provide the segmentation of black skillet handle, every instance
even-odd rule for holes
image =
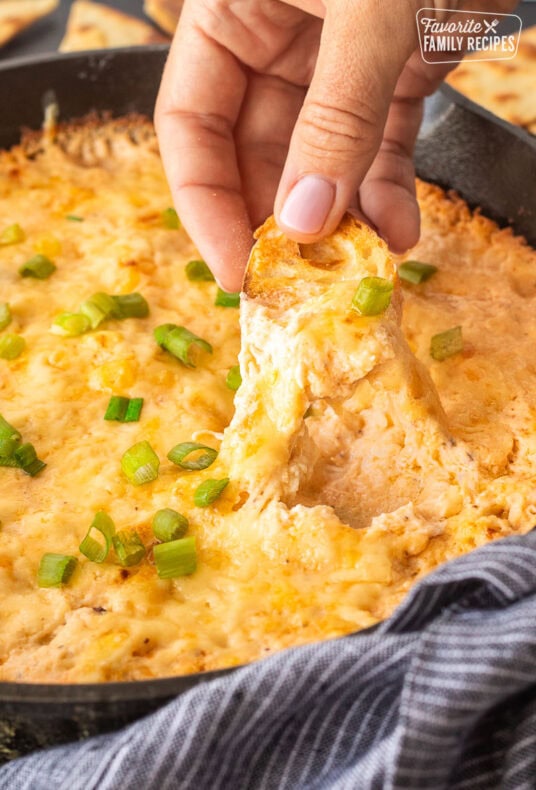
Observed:
[[[426,101],[425,115],[415,150],[415,163],[418,176],[424,179],[455,190],[472,206],[480,206],[484,213],[503,224],[510,223],[516,232],[524,236],[532,245],[536,246],[536,137],[498,118],[446,85]]]

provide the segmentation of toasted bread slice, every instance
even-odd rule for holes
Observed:
[[[443,410],[428,372],[412,354],[401,331],[401,292],[395,263],[384,242],[363,223],[346,214],[336,232],[318,244],[300,245],[284,236],[271,218],[259,229],[248,267],[241,310],[242,348],[240,360],[243,382],[235,398],[236,413],[223,442],[221,457],[229,464],[231,478],[242,480],[252,502],[262,509],[269,500],[278,499],[289,506],[329,504],[343,521],[353,526],[363,526],[381,512],[391,512],[411,499],[422,506],[464,466],[472,466],[467,454],[451,440]],[[390,305],[378,316],[360,315],[352,306],[352,297],[364,277],[381,277],[394,285]]]
[[[0,46],[4,45],[37,20],[51,13],[58,5],[59,0],[0,0]]]
[[[525,128],[532,133],[536,133],[536,25],[527,29],[521,34],[517,56],[510,60],[485,61],[486,53],[478,53],[467,58],[448,76],[447,81],[455,88],[498,116],[512,123]]]
[[[58,49],[63,52],[81,50],[142,45],[153,43],[165,43],[169,39],[144,22],[103,4],[91,2],[91,0],[76,0],[72,6],[67,25],[66,33]]]
[[[170,35],[174,34],[179,18],[183,3],[183,0],[145,0],[144,5],[144,11],[149,18],[154,22],[163,30]]]

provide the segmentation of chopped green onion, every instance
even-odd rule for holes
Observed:
[[[229,478],[224,478],[219,480],[209,479],[200,484],[194,493],[194,502],[197,507],[205,507],[211,504],[219,498],[229,482]]]
[[[19,272],[22,277],[30,277],[42,280],[48,279],[53,272],[56,271],[56,266],[47,256],[40,254],[36,254],[22,265],[19,269]]]
[[[34,446],[30,443],[23,444],[14,451],[14,457],[20,467],[24,472],[33,477],[35,476],[46,467],[46,464],[38,458]]]
[[[129,403],[129,398],[117,396],[112,396],[110,400],[106,411],[104,417],[105,420],[123,422],[126,414]]]
[[[176,230],[180,228],[180,221],[177,213],[174,208],[170,207],[161,212],[161,217],[162,221],[165,227],[172,230]]]
[[[429,279],[433,274],[437,272],[437,267],[433,265],[414,260],[407,260],[398,267],[398,273],[400,278],[413,284],[419,284]]]
[[[0,455],[0,467],[20,468],[20,466],[14,455],[8,456],[4,456]]]
[[[215,301],[215,306],[229,307],[235,308],[240,306],[240,293],[229,293],[219,288],[218,289]]]
[[[113,547],[122,566],[129,567],[140,563],[146,554],[146,550],[142,541],[138,533],[134,530],[124,530],[115,534],[112,538]]]
[[[148,441],[142,441],[137,443],[127,450],[122,457],[121,462],[121,467],[124,473],[130,482],[135,485],[141,485],[153,481],[158,477],[159,465],[160,463],[158,458]]]
[[[0,415],[0,459],[6,460],[10,459],[11,460],[15,451],[21,440],[21,434]],[[0,462],[0,465],[18,466],[18,462],[13,458],[15,463],[5,464]]]
[[[158,345],[163,347],[166,339],[170,331],[178,327],[176,324],[168,323],[160,325],[154,329],[154,337]]]
[[[139,421],[144,402],[144,398],[135,398],[131,399],[119,396],[112,396],[110,400],[104,416],[104,420],[123,422],[135,422]]]
[[[147,302],[141,294],[137,293],[131,293],[122,295],[115,295],[111,297],[115,304],[114,317],[121,319],[133,317],[137,317],[141,318],[146,317],[149,313],[149,307]]]
[[[197,561],[195,537],[191,536],[177,540],[162,543],[154,546],[153,554],[157,571],[159,578],[166,579],[176,578],[194,573],[197,567]]]
[[[0,303],[0,330],[4,329],[11,323],[12,317],[10,308],[8,303]]]
[[[192,346],[196,346],[201,349],[209,353],[213,351],[212,347],[208,342],[197,336],[184,327],[171,324],[165,324],[158,327],[154,330],[154,336],[158,344],[167,351],[177,358],[185,365],[192,368],[196,366],[192,358]]]
[[[166,457],[175,464],[186,470],[195,471],[207,468],[214,462],[217,457],[218,453],[215,449],[198,443],[190,442],[186,442],[175,445]],[[197,455],[194,459],[188,460],[184,460],[193,453],[197,453],[199,451],[204,451],[201,455]]]
[[[39,567],[37,577],[37,582],[40,587],[57,587],[69,581],[77,565],[77,558],[72,556],[53,553],[47,553],[42,556]]]
[[[358,312],[366,316],[374,316],[385,312],[389,305],[394,287],[393,283],[383,277],[366,277],[361,280],[352,300],[352,307]]]
[[[66,215],[65,219],[72,222],[83,222],[84,218],[77,215],[71,214],[67,214],[69,215]]]
[[[200,281],[213,282],[215,279],[211,271],[205,261],[201,260],[191,260],[186,264],[185,271],[188,280],[200,282]]]
[[[156,512],[153,518],[152,523],[153,533],[158,540],[165,542],[176,540],[183,537],[186,533],[189,525],[188,519],[173,509],[165,508]]]
[[[0,246],[6,246],[19,243],[25,240],[26,236],[25,232],[17,222],[4,229],[0,235]]]
[[[462,351],[463,349],[463,344],[462,329],[460,325],[443,332],[435,335],[431,338],[430,353],[433,359],[438,361],[442,361]]]
[[[129,402],[123,422],[135,422],[139,421],[144,402],[144,398],[131,398]]]
[[[66,312],[57,316],[54,321],[51,330],[55,334],[67,337],[74,337],[86,333],[91,327],[91,323],[88,317],[81,313],[72,313]]]
[[[89,320],[93,329],[97,328],[103,320],[113,316],[117,308],[113,297],[103,292],[99,292],[94,294],[80,305],[80,312],[86,316]]]
[[[21,436],[20,432],[16,429],[9,423],[0,414],[0,441],[12,438],[16,440],[20,440]]]
[[[239,365],[235,365],[229,369],[225,380],[226,385],[230,390],[235,391],[239,388],[242,382],[242,379]]]
[[[6,333],[0,337],[0,358],[8,360],[13,360],[19,357],[26,347],[26,342],[23,337],[16,334]]]
[[[103,511],[96,512],[96,514],[86,534],[79,547],[80,552],[90,560],[97,563],[102,563],[108,556],[112,543],[115,532],[115,526],[110,516]],[[102,537],[104,542],[96,540],[92,535],[92,531],[99,533]]]

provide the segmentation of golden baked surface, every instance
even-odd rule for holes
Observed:
[[[423,218],[422,239],[409,257],[435,264],[440,270],[423,285],[398,284],[392,259],[372,232],[350,219],[337,236],[314,249],[288,243],[269,220],[262,230],[251,263],[242,310],[244,336],[240,360],[244,382],[234,397],[224,382],[240,351],[239,310],[214,306],[215,283],[187,281],[184,264],[199,256],[184,231],[165,228],[160,215],[171,203],[151,126],[138,119],[72,127],[44,145],[36,138],[0,157],[0,231],[16,222],[25,230],[25,241],[0,248],[0,302],[9,302],[14,319],[7,331],[24,335],[28,348],[16,361],[0,360],[0,413],[33,443],[48,467],[33,479],[16,469],[0,468],[0,680],[82,682],[157,677],[229,666],[257,659],[281,648],[355,631],[388,616],[418,578],[445,561],[489,540],[532,528],[536,511],[536,369],[535,252],[509,232],[470,212],[461,200],[425,183],[418,186]],[[160,580],[150,559],[125,570],[113,558],[98,566],[77,551],[96,511],[107,511],[119,529],[134,527],[150,548],[153,512],[170,506],[187,516],[198,546],[198,571],[171,581]],[[58,313],[74,309],[94,292],[143,293],[150,306],[149,318],[111,321],[80,337],[64,338],[48,331]],[[166,322],[182,324],[211,343],[215,351],[190,370],[155,345],[152,328]],[[396,282],[392,306],[378,319],[363,319],[348,308],[357,283],[367,272]],[[119,462],[127,447],[147,439],[162,460],[157,481],[135,488],[123,475]],[[222,451],[207,471],[186,473],[165,459],[172,445],[195,438]],[[38,588],[35,575],[44,552],[75,554],[80,560],[70,583],[61,588]],[[146,398],[140,422],[129,424],[103,421],[110,395]],[[465,351],[439,363],[430,357],[430,336],[461,324]],[[222,498],[206,509],[194,506],[193,491],[203,479],[231,477]],[[19,277],[18,267],[38,251],[53,259],[58,268],[47,281]],[[293,280],[296,265],[317,275]],[[337,254],[344,265],[339,270],[325,263]]]

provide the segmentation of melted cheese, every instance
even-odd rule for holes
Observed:
[[[0,300],[11,303],[14,330],[26,337],[28,349],[17,361],[0,361],[0,411],[35,447],[49,466],[34,479],[17,470],[0,468],[0,680],[78,682],[157,677],[245,663],[286,647],[348,633],[386,617],[418,578],[446,560],[498,536],[529,530],[535,521],[536,369],[531,362],[536,324],[533,306],[535,253],[522,242],[434,187],[419,185],[424,226],[421,241],[410,256],[436,264],[440,272],[422,286],[403,286],[402,332],[397,324],[400,301],[374,326],[348,314],[348,303],[364,267],[394,279],[393,261],[371,238],[368,258],[347,243],[342,254],[352,265],[332,278],[319,266],[303,299],[287,268],[273,274],[285,299],[275,304],[267,270],[259,270],[258,283],[270,286],[264,295],[253,291],[243,305],[242,387],[235,397],[225,386],[226,372],[236,363],[241,343],[238,310],[214,307],[215,284],[188,282],[183,267],[198,254],[184,232],[165,229],[159,215],[171,202],[151,131],[140,122],[60,132],[57,144],[30,144],[0,157],[0,229],[18,221],[25,228],[25,242],[0,249]],[[81,558],[71,582],[61,589],[39,589],[35,574],[43,552],[76,553],[96,510],[106,510],[119,528],[134,527],[150,547],[152,514],[165,506],[186,514],[198,543],[199,571],[174,581],[160,581],[150,560],[125,572],[111,559],[100,566]],[[99,290],[115,293],[141,292],[150,304],[150,317],[109,323],[79,338],[61,338],[49,331],[53,318]],[[214,345],[192,371],[161,351],[152,340],[152,328],[163,322],[181,323]],[[122,452],[139,440],[149,440],[162,461],[158,481],[138,488],[129,484],[119,469]],[[164,458],[174,444],[197,437],[218,449],[225,430],[217,464],[203,472],[183,472]],[[458,324],[463,326],[465,353],[440,363],[429,358],[430,335]],[[122,425],[102,420],[110,394],[145,397],[141,422]],[[195,508],[191,494],[202,479],[229,474],[232,480],[221,499],[210,508]],[[19,278],[17,268],[37,250],[53,258],[58,269],[46,282]],[[293,252],[307,262],[318,251]],[[67,222],[66,214],[82,215],[83,223]],[[431,377],[440,395],[441,407],[429,384]]]

